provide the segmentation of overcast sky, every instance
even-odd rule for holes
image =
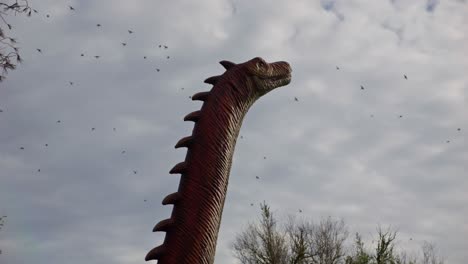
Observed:
[[[449,264],[465,263],[468,258],[468,59],[468,6],[465,0],[372,1],[356,0],[329,1],[213,0],[136,1],[110,0],[91,1],[31,0],[29,4],[40,12],[29,18],[20,15],[7,17],[14,27],[11,34],[17,38],[24,62],[0,84],[0,185],[0,214],[9,216],[0,234],[1,264],[39,263],[60,264],[143,263],[146,252],[163,242],[164,232],[151,233],[153,226],[170,215],[172,207],[160,205],[164,196],[177,190],[180,176],[167,173],[173,166],[185,158],[186,149],[174,149],[175,142],[191,133],[194,123],[182,121],[185,115],[200,108],[201,102],[188,99],[192,94],[211,89],[202,80],[225,71],[218,61],[229,60],[238,63],[260,56],[268,62],[283,60],[289,62],[293,70],[291,83],[268,94],[255,103],[245,117],[236,148],[217,246],[216,264],[237,264],[229,248],[236,234],[259,216],[259,203],[266,201],[279,219],[295,214],[316,221],[323,217],[343,218],[352,234],[359,231],[370,244],[378,224],[399,229],[398,246],[416,252],[424,240],[434,242]]]

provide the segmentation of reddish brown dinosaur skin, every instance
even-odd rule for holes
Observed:
[[[151,250],[144,260],[158,260],[158,264],[213,264],[214,260],[217,239],[227,188],[232,159],[237,138],[244,117],[251,105],[260,97],[275,88],[286,85],[291,81],[291,68],[287,62],[266,63],[263,59],[258,57],[241,64],[237,64],[227,61],[220,62],[227,70],[223,75],[207,78],[205,82],[215,85],[210,92],[196,93],[191,99],[204,101],[201,110],[188,114],[183,120],[188,121],[194,121],[195,125],[191,136],[181,139],[175,147],[188,147],[185,161],[178,164],[170,171],[171,174],[180,173],[181,177],[178,191],[167,196],[162,203],[174,205],[171,217],[158,223],[152,231],[167,231],[165,239],[162,245]]]

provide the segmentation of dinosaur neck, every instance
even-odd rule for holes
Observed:
[[[157,224],[153,231],[167,231],[163,244],[148,253],[146,260],[157,259],[159,264],[209,264],[214,263],[216,244],[226,194],[233,155],[237,138],[244,117],[250,107],[258,97],[256,95],[240,94],[249,90],[242,86],[249,85],[249,81],[241,78],[235,80],[220,80],[210,92],[194,95],[194,99],[204,100],[204,104],[201,109],[186,116],[184,120],[190,120],[196,122],[191,136],[181,139],[176,147],[187,147],[188,149],[185,161],[176,165],[169,173],[180,173],[181,177],[178,191],[168,196],[163,200],[163,204],[174,204],[171,217]]]

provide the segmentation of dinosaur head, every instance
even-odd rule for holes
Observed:
[[[276,88],[289,84],[291,80],[291,67],[287,62],[283,61],[268,63],[263,59],[259,57],[256,57],[244,63],[237,64],[225,60],[220,62],[227,70],[223,76],[213,76],[204,81],[207,83],[216,84],[220,79],[227,80],[242,80],[247,84],[242,92],[246,92],[250,94],[255,94],[257,98],[267,93]],[[241,75],[245,78],[240,78]]]
[[[250,75],[254,85],[254,89],[262,95],[276,88],[289,84],[291,80],[291,69],[290,65],[286,62],[282,61],[278,62],[268,63],[263,59],[259,57],[257,57],[245,63],[244,66]]]

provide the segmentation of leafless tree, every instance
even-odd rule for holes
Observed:
[[[339,221],[335,221],[329,217],[323,219],[317,224],[307,221],[298,222],[294,217],[289,217],[289,219],[282,229],[277,228],[276,221],[271,212],[268,206],[264,202],[261,206],[262,217],[259,224],[249,224],[248,228],[236,237],[235,241],[232,246],[235,257],[243,264],[334,264],[342,263],[345,254],[344,249],[344,243],[348,234],[343,220]]]
[[[37,13],[37,10],[31,8],[27,0],[16,0],[7,2],[4,1],[0,2],[0,66],[1,70],[0,77],[0,81],[4,80],[5,77],[9,70],[14,70],[17,64],[22,62],[19,52],[19,48],[16,46],[17,42],[15,38],[9,36],[9,35],[5,30],[5,25],[9,32],[13,28],[11,24],[9,24],[6,18],[9,14],[25,14],[30,17],[33,12]]]
[[[338,221],[331,219],[331,217],[321,219],[320,224],[314,225],[312,237],[312,264],[337,264],[342,262],[344,258],[345,254],[344,249],[344,243],[348,236],[348,232],[343,220]]]
[[[435,244],[425,241],[424,240],[422,247],[422,251],[423,255],[422,264],[443,264],[444,262],[441,257],[440,258],[437,254],[437,250]]]
[[[232,246],[234,251],[234,255],[244,264],[286,264],[288,255],[285,237],[282,232],[278,231],[276,221],[269,207],[265,202],[261,206],[261,218],[259,224],[249,224],[248,228],[236,237],[235,241]]]
[[[5,223],[5,220],[7,216],[0,216],[0,231],[1,231]],[[0,248],[0,254],[2,254],[2,250]]]

